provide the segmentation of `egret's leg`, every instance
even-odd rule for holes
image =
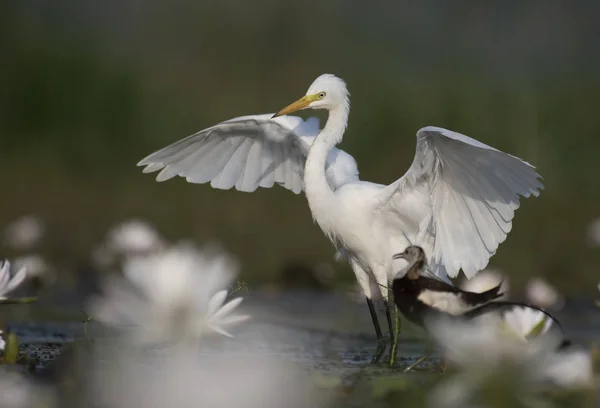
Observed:
[[[385,310],[388,326],[390,338],[393,343],[394,340],[394,327],[392,322],[391,313],[390,307],[387,299],[384,299]]]
[[[392,346],[390,354],[389,365],[393,365],[395,359],[396,345],[397,336],[396,335],[396,330],[394,330],[394,326],[392,322],[391,313],[391,309],[388,300],[384,298],[384,303],[385,307],[386,317],[388,325],[390,340]],[[396,328],[397,326],[397,320],[396,322]],[[394,309],[396,309],[395,306],[394,304]],[[397,313],[396,316],[397,318]]]
[[[373,364],[377,363],[383,355],[385,351],[386,347],[386,343],[378,320],[377,313],[375,309],[374,305],[371,299],[367,297],[367,302],[377,337],[377,346],[376,353],[371,362]]]
[[[394,365],[397,352],[398,335],[400,330],[401,330],[401,323],[398,310],[397,307],[394,307],[395,313],[394,312],[395,318],[395,327],[393,339],[392,343],[392,347],[390,355],[390,366]]]

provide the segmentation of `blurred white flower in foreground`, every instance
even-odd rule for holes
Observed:
[[[105,289],[106,297],[93,299],[91,306],[91,315],[106,324],[119,328],[131,326],[127,333],[132,335],[135,342],[146,343],[192,341],[211,333],[217,333],[229,336],[228,328],[247,319],[249,317],[231,314],[243,299],[239,298],[226,302],[227,294],[226,287],[236,273],[236,264],[229,256],[206,249],[201,251],[190,245],[178,245],[165,251],[132,257],[126,260],[124,268],[125,279],[113,279],[108,281]]]
[[[37,244],[43,236],[44,232],[44,226],[41,220],[35,216],[23,216],[12,222],[4,229],[4,239],[7,245],[12,249],[20,251],[29,250]]]
[[[542,311],[527,307],[513,307],[513,308],[503,313],[503,319],[505,324],[510,328],[513,333],[526,340],[541,336],[548,332],[553,323],[552,319]]]
[[[6,344],[6,343],[2,335],[4,331],[0,330],[0,351],[4,351]]]
[[[588,231],[587,234],[589,243],[593,246],[600,246],[600,218],[597,218],[590,223],[588,227]]]
[[[500,293],[506,294],[500,298],[504,297],[508,294],[509,286],[508,278],[499,270],[494,268],[486,268],[486,269],[478,273],[470,279],[464,279],[459,287],[463,290],[477,293],[481,293],[493,288],[500,284],[501,284]]]
[[[527,341],[493,321],[487,320],[464,322],[442,319],[431,324],[433,338],[442,346],[446,358],[455,365],[458,371],[434,390],[431,401],[434,407],[459,407],[482,406],[482,399],[491,398],[505,398],[507,406],[515,406],[520,401],[530,400],[538,392],[548,388],[561,387],[568,389],[586,388],[593,386],[593,374],[590,355],[582,351],[563,350],[557,351],[558,340],[549,334]],[[513,323],[524,332],[536,322],[535,316],[524,314],[518,317],[513,316],[504,322]],[[495,390],[494,395],[485,395],[491,390]]]
[[[34,385],[13,366],[3,364],[0,368],[0,408],[37,408],[42,407],[51,408],[56,406],[55,396],[51,389]]]
[[[112,351],[108,356],[97,358],[88,370],[90,377],[87,397],[93,401],[93,405],[106,406],[113,408],[157,408],[171,407],[184,408],[218,408],[222,407],[251,408],[283,407],[294,408],[317,407],[321,406],[313,383],[309,374],[294,364],[270,356],[247,352],[226,351],[219,353],[202,354],[193,351],[185,354],[169,353],[155,353],[152,358],[144,358],[134,352],[116,352]]]
[[[122,223],[114,227],[109,231],[107,239],[107,248],[114,253],[125,254],[133,254],[143,252],[147,252],[159,249],[163,246],[162,240],[156,229],[148,223],[137,219],[133,219]]]
[[[7,299],[7,294],[15,289],[23,282],[27,275],[27,271],[25,267],[20,268],[15,274],[11,274],[11,266],[9,261],[0,261],[0,300]]]
[[[151,225],[144,221],[136,219],[132,219],[121,223],[111,228],[107,234],[106,241],[95,248],[92,253],[92,258],[96,265],[102,268],[108,268],[114,265],[116,261],[121,261],[128,256],[146,254],[160,250],[165,249],[165,243],[156,229]]]
[[[546,309],[559,309],[563,306],[564,302],[563,298],[557,290],[544,280],[540,278],[532,278],[527,284],[525,289],[527,301],[539,307]]]
[[[54,269],[48,264],[42,256],[35,254],[29,254],[18,257],[13,260],[13,266],[17,269],[26,268],[28,278],[35,278],[48,283],[54,281],[56,277]]]

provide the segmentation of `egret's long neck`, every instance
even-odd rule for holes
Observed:
[[[318,221],[319,215],[323,209],[335,210],[330,206],[335,203],[335,196],[327,181],[325,172],[328,153],[334,146],[342,141],[343,135],[347,125],[349,110],[349,104],[342,105],[330,110],[328,119],[325,126],[313,143],[310,149],[306,160],[304,177],[305,189],[306,195],[314,218]]]

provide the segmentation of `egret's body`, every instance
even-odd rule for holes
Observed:
[[[345,83],[334,75],[324,74],[317,78],[309,88],[305,96],[274,115],[260,115],[235,118],[194,134],[145,158],[138,164],[146,166],[145,172],[161,170],[156,180],[162,181],[178,175],[193,183],[210,183],[215,188],[253,191],[259,187],[270,187],[277,183],[299,194],[304,189],[314,220],[350,264],[364,292],[373,316],[372,293],[370,283],[375,282],[386,300],[388,282],[403,265],[392,265],[394,255],[410,245],[421,245],[430,256],[430,268],[441,278],[455,277],[462,268],[468,278],[483,269],[511,228],[514,211],[519,205],[519,196],[537,195],[543,187],[532,165],[461,134],[440,128],[427,127],[418,131],[415,158],[408,172],[395,182],[387,186],[359,180],[356,163],[351,156],[335,147],[342,140],[349,116],[349,96]],[[317,119],[304,120],[286,114],[305,108],[329,110],[329,119],[320,132]],[[382,334],[377,320],[373,315],[378,338]]]

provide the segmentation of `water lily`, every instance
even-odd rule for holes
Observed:
[[[234,261],[226,255],[207,249],[199,250],[190,245],[185,244],[172,247],[165,251],[132,257],[125,262],[124,271],[125,279],[109,279],[106,284],[104,297],[95,299],[91,305],[91,315],[106,324],[119,328],[131,328],[127,332],[135,343],[185,342],[194,341],[212,333],[231,336],[227,329],[245,320],[248,316],[232,314],[241,302],[242,297],[227,301],[228,294],[225,288],[235,275],[237,269]]]
[[[26,268],[28,277],[33,278],[37,278],[46,281],[51,281],[55,278],[53,269],[40,254],[27,254],[22,256],[18,257],[13,260],[13,266],[17,269]]]
[[[460,407],[485,406],[485,398],[497,399],[502,398],[505,406],[514,406],[537,397],[542,390],[557,387],[565,389],[591,387],[593,380],[590,354],[582,351],[565,350],[557,351],[558,341],[549,333],[545,336],[534,336],[523,342],[523,337],[514,335],[514,331],[508,331],[496,321],[488,319],[468,322],[460,322],[443,319],[435,322],[430,326],[433,338],[443,348],[446,358],[457,368],[457,372],[439,385],[432,394],[432,405],[438,407]],[[502,320],[521,333],[531,333],[533,324],[540,324],[539,315],[518,312]],[[486,391],[495,390],[494,395],[487,395]]]
[[[559,309],[563,306],[564,300],[558,291],[546,281],[540,278],[532,278],[527,284],[525,290],[528,301],[536,306],[547,309]]]
[[[134,351],[108,353],[93,361],[86,373],[89,377],[86,396],[89,400],[89,405],[116,408],[160,408],[171,406],[179,408],[218,407],[256,408],[271,407],[299,408],[324,406],[309,373],[292,363],[267,354],[239,351],[232,348],[225,352],[205,353],[190,351],[186,354],[166,353],[155,353],[152,358],[142,358]]]
[[[0,365],[0,394],[2,398],[0,405],[3,408],[22,408],[45,407],[50,408],[58,406],[53,393],[51,389],[37,385],[29,380],[13,366]]]
[[[492,268],[486,268],[486,269],[478,273],[471,279],[466,279],[459,285],[462,290],[478,293],[481,293],[493,288],[500,284],[501,284],[500,292],[505,294],[503,297],[508,294],[509,286],[508,278],[498,269]]]
[[[19,251],[28,250],[36,245],[44,235],[44,226],[41,220],[35,216],[31,215],[19,218],[8,225],[4,231],[4,239],[7,245],[11,248]]]
[[[11,265],[9,261],[6,260],[1,263],[0,268],[0,300],[7,299],[7,294],[17,288],[25,279],[27,275],[27,271],[25,267],[20,268],[15,274],[11,274]]]
[[[107,239],[107,249],[115,253],[124,254],[128,254],[152,251],[158,249],[163,246],[163,241],[156,229],[148,223],[137,219],[133,219],[122,223],[114,227],[109,231]]]
[[[3,335],[2,337],[3,332],[4,331],[0,330],[0,351],[4,351],[5,350],[6,342],[4,339]]]
[[[597,218],[590,223],[588,227],[587,236],[589,244],[593,246],[600,246],[600,218]]]
[[[515,306],[509,310],[505,311],[502,316],[504,321],[513,333],[525,340],[544,335],[544,334],[548,332],[554,321],[546,314],[540,310],[535,309],[528,307]]]

